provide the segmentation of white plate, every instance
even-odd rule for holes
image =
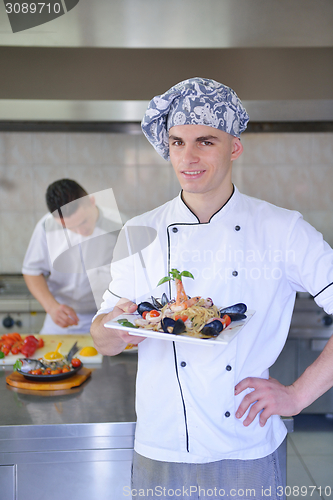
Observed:
[[[252,317],[256,311],[246,311],[247,318],[243,320],[232,322],[226,329],[222,331],[218,337],[204,339],[196,338],[182,334],[178,335],[164,333],[164,332],[148,330],[140,327],[138,328],[129,328],[118,323],[118,319],[125,319],[135,325],[135,320],[141,317],[139,314],[124,314],[106,323],[104,326],[111,329],[115,329],[127,331],[130,335],[166,340],[190,343],[198,343],[224,345],[228,344],[233,339]]]

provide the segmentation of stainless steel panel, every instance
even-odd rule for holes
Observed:
[[[15,466],[13,465],[3,466],[5,465],[0,465],[0,497],[4,500],[16,500],[15,491]]]
[[[84,500],[118,500],[123,497],[123,489],[130,486],[132,452],[128,452],[128,461],[119,461],[116,455],[112,461],[94,460],[86,462],[78,461],[70,454],[67,460],[56,464],[47,461],[46,457],[43,463],[34,463],[31,456],[31,463],[22,464],[18,465],[17,476],[17,500],[35,500],[39,498],[45,498],[52,500],[66,499],[70,498]],[[39,478],[34,480],[31,478]]]
[[[167,4],[159,0],[124,0],[120,2],[105,0],[94,1],[81,0],[78,4],[68,13],[50,22],[25,31],[13,34],[5,10],[4,2],[0,2],[0,45],[19,46],[90,47],[176,47],[222,47],[304,47],[315,46],[319,47],[332,46],[333,40],[332,24],[333,6],[331,0],[269,0],[252,0],[248,2],[241,0],[206,0],[204,6],[201,0],[168,0]]]

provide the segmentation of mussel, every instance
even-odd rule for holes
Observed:
[[[248,317],[244,314],[236,313],[227,313],[227,314],[230,318],[232,322],[234,321],[238,321],[246,319]]]
[[[169,301],[168,298],[164,292],[160,300],[156,299],[155,297],[151,296],[152,303],[145,301],[140,303],[137,308],[137,312],[142,316],[142,315],[145,311],[158,310],[162,309]]]
[[[221,316],[225,315],[223,314],[229,314],[227,315],[234,314],[243,314],[246,312],[247,308],[246,304],[242,303],[238,303],[225,308],[219,310]]]
[[[201,334],[206,336],[204,337],[217,337],[223,329],[223,325],[221,321],[217,319],[214,320],[206,324],[201,330]]]
[[[186,330],[186,327],[184,323],[180,318],[176,321],[170,317],[166,317],[161,320],[161,324],[162,328],[165,333],[171,333],[177,335],[178,335]]]
[[[137,312],[142,316],[145,311],[147,311],[148,312],[157,309],[151,303],[144,301],[139,304],[137,308]]]

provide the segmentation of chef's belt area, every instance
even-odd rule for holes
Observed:
[[[274,378],[278,379],[283,385],[291,385],[319,355],[324,348],[333,333],[333,316],[325,313],[323,309],[318,306],[311,295],[307,293],[297,293],[294,311],[286,345],[280,355],[276,362],[270,370],[270,375]],[[329,415],[333,414],[333,387],[308,407],[303,410],[302,413],[315,414],[324,414]]]
[[[38,333],[42,328],[45,316],[45,311],[39,303],[30,293],[26,286],[22,275],[0,275],[0,336],[6,333],[15,331],[21,334]]]

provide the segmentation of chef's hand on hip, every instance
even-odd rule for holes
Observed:
[[[296,415],[300,410],[297,404],[296,392],[293,385],[285,386],[273,378],[265,379],[253,377],[249,377],[244,379],[235,386],[235,395],[239,394],[247,388],[254,389],[246,395],[244,397],[236,412],[236,418],[242,418],[246,411],[250,408],[249,412],[243,422],[245,426],[251,424],[257,415],[260,414],[259,419],[260,426],[264,426],[270,416],[275,414],[285,416],[289,416]]]
[[[64,304],[56,303],[48,312],[55,324],[63,328],[74,325],[78,325],[79,319],[74,309]]]

